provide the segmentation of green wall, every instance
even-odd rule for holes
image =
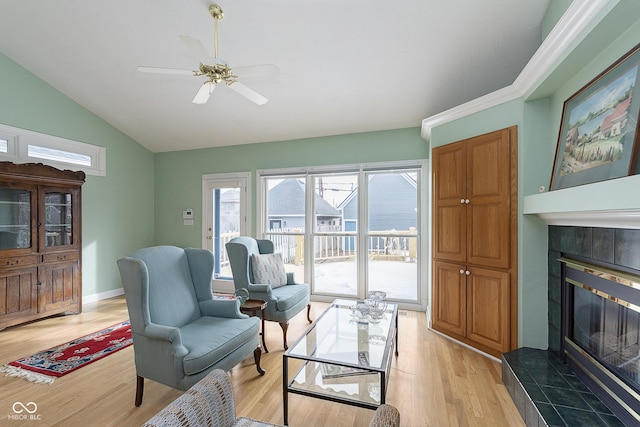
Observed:
[[[566,11],[571,4],[573,0],[550,0],[541,26],[541,31],[543,39],[550,33],[554,26]]]
[[[0,53],[0,123],[15,127],[105,147],[107,152],[107,173],[106,177],[88,176],[82,190],[82,230],[83,246],[82,255],[83,295],[94,299],[102,295],[108,295],[121,288],[120,279],[116,264],[118,258],[138,248],[154,244],[154,210],[153,154],[125,135],[89,111],[85,109],[5,56]]]
[[[156,210],[155,236],[157,244],[171,244],[181,246],[202,247],[202,175],[215,173],[252,172],[252,230],[255,230],[255,172],[259,169],[281,168],[419,159],[426,159],[428,155],[428,145],[421,137],[419,128],[405,129],[317,138],[223,147],[156,154],[155,182],[156,186],[155,202]],[[184,226],[181,213],[184,208],[194,208],[194,226]]]

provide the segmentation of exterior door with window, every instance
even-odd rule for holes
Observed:
[[[214,291],[227,292],[234,292],[230,265],[226,251],[225,244],[233,238],[242,235],[249,235],[247,216],[249,200],[248,190],[250,174],[226,174],[204,175],[203,180],[203,247],[213,252],[214,256],[214,278],[213,285]]]

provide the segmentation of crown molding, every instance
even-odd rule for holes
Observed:
[[[591,25],[605,6],[617,4],[619,0],[574,0],[522,71],[511,85],[422,120],[421,137],[428,141],[433,127],[467,116],[518,98],[530,93],[536,87],[551,73],[558,61],[564,59],[580,40],[582,35]]]

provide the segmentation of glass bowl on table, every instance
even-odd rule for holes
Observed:
[[[375,323],[379,323],[382,319],[387,308],[387,303],[380,299],[368,298],[364,300],[365,304],[368,308],[368,317],[370,322]]]

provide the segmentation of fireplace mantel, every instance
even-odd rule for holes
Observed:
[[[640,209],[630,209],[628,210],[605,210],[557,212],[540,212],[534,213],[549,225],[572,226],[592,227],[615,228],[640,229]]]
[[[523,196],[523,214],[528,215],[536,215],[549,225],[574,226],[614,228],[640,229],[640,195],[638,191],[640,187],[640,174],[632,176],[554,191],[546,191],[542,186],[538,194]]]

